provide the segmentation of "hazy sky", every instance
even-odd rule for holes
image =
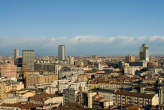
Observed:
[[[114,55],[138,55],[139,48],[142,43],[146,43],[150,48],[150,55],[164,55],[164,0],[0,0],[0,55],[5,55],[12,56],[14,48],[34,49],[36,51],[36,55],[57,55],[57,44],[66,44],[67,55],[93,55],[93,54],[109,56]]]

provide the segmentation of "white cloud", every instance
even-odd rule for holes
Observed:
[[[10,49],[17,48],[22,48],[40,50],[52,51],[52,50],[56,51],[57,49],[57,45],[61,44],[65,44],[67,46],[71,46],[71,49],[74,50],[74,53],[78,52],[77,53],[79,54],[84,51],[85,51],[86,53],[87,49],[82,49],[85,45],[86,47],[84,48],[90,48],[91,51],[93,47],[96,52],[97,47],[103,48],[101,50],[102,51],[107,51],[104,49],[108,49],[108,47],[113,48],[110,47],[116,48],[121,48],[126,47],[126,49],[134,48],[138,48],[136,50],[139,48],[142,43],[146,43],[151,47],[155,48],[160,45],[162,46],[159,48],[164,50],[164,36],[152,36],[148,37],[144,36],[139,37],[123,36],[113,36],[109,37],[99,36],[79,35],[78,36],[70,37],[34,37],[36,38],[28,37],[24,37],[2,38],[1,36],[0,41],[0,48],[1,46],[0,52],[3,52],[3,49],[6,48]],[[113,52],[117,50],[110,50],[108,51],[112,51]],[[79,51],[81,48],[81,51],[79,52]],[[98,50],[97,53],[99,52]],[[80,49],[78,48],[80,47]],[[93,46],[90,46],[91,45]]]
[[[93,44],[97,43],[102,44],[100,43],[105,44],[109,44],[117,42],[117,43],[122,44],[127,44],[125,43],[132,44],[136,44],[145,42],[146,43],[150,42],[159,41],[161,42],[162,40],[164,43],[164,37],[162,36],[158,36],[144,37],[146,36],[140,37],[133,37],[125,36],[115,37],[111,36],[113,37],[96,36],[89,36],[77,35],[79,36],[71,37],[58,37],[48,38],[49,40],[50,41],[46,43],[50,44],[53,43],[53,45],[56,44],[68,44],[73,45],[88,44]]]
[[[120,44],[125,43],[133,44],[145,42],[146,43],[151,42],[155,42],[160,41],[164,42],[164,38],[163,36],[159,36],[143,37],[131,37],[127,36],[113,37],[95,36],[89,36],[77,35],[79,36],[71,37],[40,37],[42,38],[38,37],[33,38],[31,37],[25,37],[19,38],[15,37],[11,38],[3,38],[3,40],[2,41],[0,37],[1,44],[0,42],[0,46],[5,45],[3,46],[17,45],[15,46],[21,45],[28,46],[29,44],[36,45],[41,44],[44,46],[42,47],[47,47],[55,45],[63,44],[72,45],[90,44],[100,43],[98,44],[111,44],[116,42]]]
[[[152,36],[150,39],[151,42],[157,41],[161,41],[164,42],[164,36]]]

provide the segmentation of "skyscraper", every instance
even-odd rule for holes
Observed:
[[[28,69],[32,71],[34,71],[34,63],[35,55],[34,50],[23,50],[22,54],[23,60],[23,66]]]
[[[148,62],[149,60],[149,48],[146,44],[142,44],[141,48],[140,49],[140,60],[143,60]]]
[[[59,45],[58,48],[58,56],[59,60],[63,61],[64,59],[65,61],[65,46],[63,45]]]
[[[14,63],[17,64],[18,63],[19,53],[19,49],[14,49]]]
[[[19,49],[18,48],[14,50],[14,57],[15,59],[19,58]]]

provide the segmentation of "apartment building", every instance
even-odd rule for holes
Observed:
[[[13,63],[6,63],[4,64],[0,64],[0,71],[1,77],[7,77],[12,78],[16,78],[16,77],[17,72],[16,74],[17,70],[16,64],[15,66]]]
[[[52,83],[53,81],[58,79],[58,75],[56,74],[48,74],[50,73],[46,74],[42,74],[38,73],[40,74],[30,74],[26,75],[25,82],[25,84],[27,88],[32,87],[33,87],[37,84],[41,84]]]
[[[159,98],[157,94],[148,94],[142,93],[130,92],[123,90],[118,90],[114,93],[115,95],[115,101],[114,99],[115,105],[120,106],[127,105],[131,104],[129,105],[136,105],[140,107],[144,107],[153,105],[154,106],[158,105],[159,103]]]
[[[0,82],[0,98],[1,100],[7,97],[6,96],[5,86],[3,82]]]
[[[69,103],[78,103],[79,101],[79,95],[80,97],[79,91],[75,90],[71,88],[69,89],[64,89],[63,93],[65,94],[63,94],[64,100],[64,104]]]

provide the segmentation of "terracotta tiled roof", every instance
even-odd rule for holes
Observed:
[[[115,92],[115,94],[122,95],[135,97],[139,97],[151,99],[153,98],[154,94],[148,94],[142,93],[130,92],[123,90],[119,90]]]
[[[2,106],[11,107],[17,107],[23,109],[27,109],[39,107],[44,106],[40,104],[33,104],[28,102],[24,102],[22,103],[18,103],[12,104],[8,104],[4,103],[0,105]]]
[[[124,108],[131,110],[139,110],[139,107],[135,105],[125,105]]]
[[[31,100],[34,100],[43,102],[49,98],[52,98],[58,96],[55,94],[51,94],[43,93],[39,93],[41,94],[37,94],[32,97],[31,96]]]
[[[69,103],[70,104],[66,104],[63,106],[58,108],[57,110],[93,110],[91,109],[85,108],[82,106],[77,104]]]

